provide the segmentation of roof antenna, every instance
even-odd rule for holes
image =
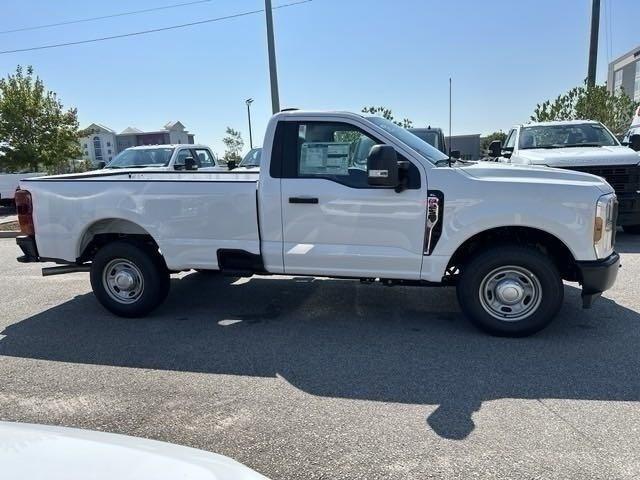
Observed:
[[[451,143],[452,139],[452,80],[450,76],[449,81],[449,127],[448,162],[450,168],[452,165],[451,152],[452,147]]]

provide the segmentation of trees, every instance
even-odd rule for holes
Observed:
[[[69,160],[80,157],[81,151],[78,142],[78,122],[76,109],[65,110],[54,92],[46,90],[43,81],[35,75],[31,66],[24,68],[18,66],[15,73],[0,80],[0,153],[0,168],[11,171],[29,170],[37,171],[39,167],[51,172],[58,172],[67,168]]]
[[[225,151],[223,159],[227,162],[231,160],[238,162],[241,160],[240,153],[244,145],[244,140],[243,140],[240,132],[231,128],[232,127],[226,127],[226,136],[222,139],[225,146]]]
[[[374,115],[378,115],[388,120],[393,121],[397,125],[407,129],[413,127],[413,121],[405,118],[400,121],[396,121],[393,114],[392,110],[388,108],[381,106],[375,107],[374,105],[370,107],[365,107],[362,109],[362,113],[366,113]]]
[[[593,87],[582,86],[574,88],[552,101],[549,100],[537,105],[531,120],[536,121],[571,120],[577,119],[592,120],[599,121],[609,128],[615,135],[621,135],[628,129],[635,110],[638,105],[623,91],[616,94],[611,94],[604,85],[597,85]]]

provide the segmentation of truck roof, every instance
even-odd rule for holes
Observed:
[[[434,127],[428,126],[430,127],[412,127],[408,129],[409,131],[414,132],[425,132],[432,131],[439,132],[443,132],[442,128],[438,127]]]
[[[557,121],[535,122],[529,122],[521,124],[516,125],[516,127],[535,126],[565,126],[587,124],[599,124],[599,122],[592,120],[568,120],[566,121]]]
[[[279,117],[282,116],[299,116],[310,115],[329,116],[338,114],[341,115],[355,116],[360,117],[373,116],[375,115],[367,115],[346,111],[334,110],[336,111],[326,110],[310,110],[290,109],[286,109],[279,112],[275,115]]]

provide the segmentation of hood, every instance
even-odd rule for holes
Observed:
[[[575,167],[609,165],[617,165],[638,164],[638,154],[626,146],[605,146],[601,147],[577,147],[550,149],[531,149],[519,150],[517,154],[518,158],[526,161],[526,163],[534,165],[544,165],[552,167],[561,167],[568,168]]]
[[[202,480],[267,480],[265,477],[235,461],[223,456],[203,451],[161,442],[120,435],[59,427],[0,422],[0,454],[3,478],[12,479],[85,480],[90,478],[94,480],[173,480],[177,479]]]
[[[604,194],[613,192],[612,188],[603,178],[593,175],[576,171],[540,166],[516,165],[496,162],[479,162],[459,169],[475,179],[493,181],[551,184],[581,186],[589,186],[599,188]]]

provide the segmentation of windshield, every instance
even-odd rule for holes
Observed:
[[[106,168],[132,168],[150,166],[167,166],[171,158],[174,149],[170,148],[158,148],[156,149],[128,149],[120,153],[108,164]]]
[[[617,141],[601,124],[587,123],[583,124],[559,125],[543,125],[524,127],[521,130],[519,142],[519,149],[554,148],[558,148],[592,146],[594,147],[605,146],[615,146],[619,145]]]
[[[256,148],[249,151],[242,160],[239,165],[241,167],[259,167],[260,165],[261,156],[262,148]]]
[[[380,117],[367,117],[368,120],[392,135],[405,144],[420,154],[432,163],[448,159],[448,156],[444,154],[425,141],[414,134],[390,121]]]

